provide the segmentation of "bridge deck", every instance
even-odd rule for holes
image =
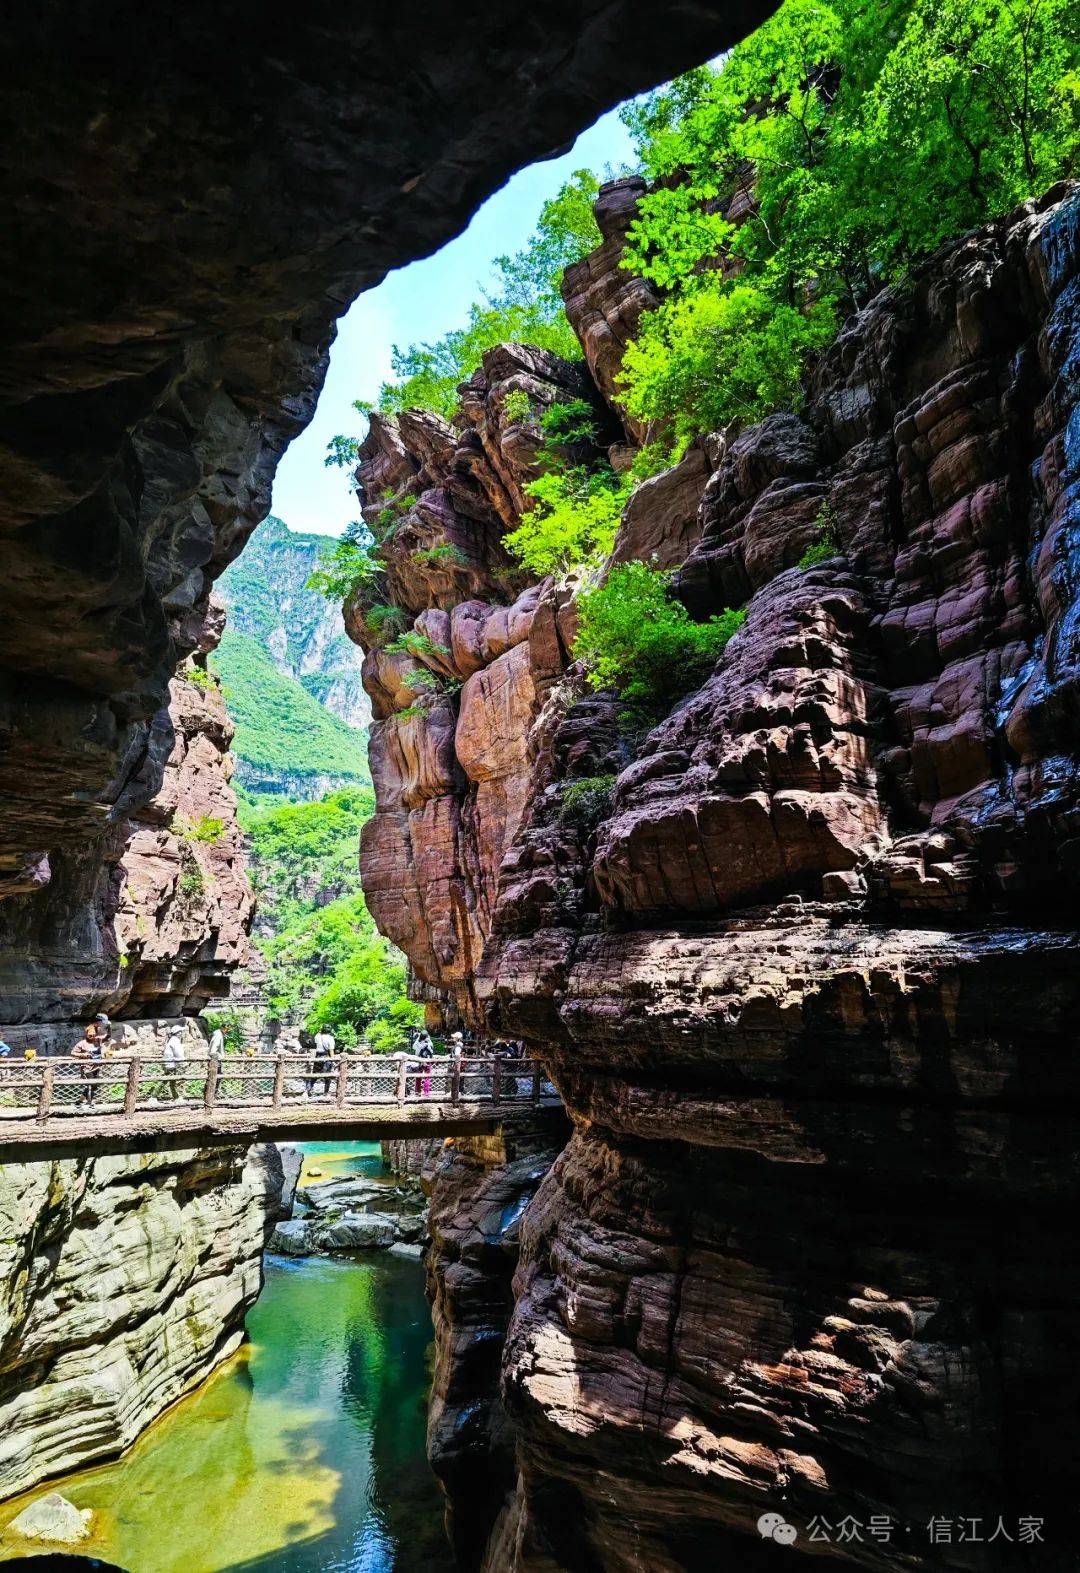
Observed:
[[[329,1062],[291,1056],[233,1056],[173,1063],[142,1058],[94,1060],[56,1059],[5,1064],[0,1072],[0,1161],[29,1161],[77,1155],[153,1151],[192,1146],[323,1137],[345,1140],[375,1140],[392,1137],[481,1133],[560,1103],[535,1060],[389,1058],[385,1056],[339,1056]]]

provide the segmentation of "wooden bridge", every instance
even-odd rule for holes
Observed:
[[[242,1055],[169,1061],[133,1056],[92,1060],[56,1057],[0,1063],[0,1162],[166,1150],[194,1146],[312,1138],[362,1140],[483,1133],[561,1103],[538,1061],[527,1059],[344,1055],[323,1061],[312,1055]]]

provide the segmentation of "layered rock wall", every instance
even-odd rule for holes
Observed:
[[[243,1149],[194,1150],[163,1155],[0,1166],[0,1496],[11,1496],[48,1478],[116,1455],[169,1405],[204,1379],[242,1341],[244,1318],[262,1286],[262,1251],[277,1212],[282,1184],[282,1167],[273,1147],[246,1154]]]
[[[1078,1410],[1070,1349],[1074,1270],[1056,1245],[1073,1207],[1080,1134],[1070,1100],[1080,989],[1073,883],[1077,826],[1076,469],[1078,205],[1064,189],[948,247],[850,321],[817,368],[802,411],[701,440],[677,469],[637,490],[622,521],[616,559],[659,556],[695,616],[745,604],[747,617],[708,681],[642,739],[623,732],[611,697],[584,694],[572,663],[573,585],[524,587],[504,614],[507,627],[529,607],[529,632],[507,651],[483,641],[491,616],[442,592],[430,610],[417,586],[406,610],[445,650],[375,658],[396,673],[373,758],[382,814],[362,853],[376,917],[412,957],[433,1001],[540,1049],[564,1095],[576,1130],[524,1217],[501,1384],[518,1440],[519,1488],[486,1554],[489,1570],[707,1568],[723,1553],[742,1566],[772,1565],[754,1526],[763,1511],[786,1513],[804,1550],[869,1567],[1010,1568],[1006,1538],[930,1542],[929,1519],[963,1514],[1017,1533],[1020,1516],[1045,1518],[1046,1567],[1068,1566]],[[594,257],[579,328],[602,389],[603,289],[613,259]],[[617,777],[598,824],[568,810],[574,780]],[[408,678],[440,664],[464,683],[432,704]],[[892,1525],[890,1536],[834,1537],[843,1520]],[[491,778],[511,811],[485,814],[480,790]],[[412,452],[404,417],[392,437]]]
[[[516,1435],[506,1415],[499,1393],[501,1356],[513,1305],[512,1280],[518,1259],[522,1217],[565,1138],[565,1121],[548,1113],[529,1123],[515,1122],[513,1131],[488,1137],[451,1139],[429,1154],[422,1176],[429,1201],[428,1290],[436,1339],[436,1356],[428,1418],[428,1456],[447,1498],[446,1528],[460,1564],[476,1567],[490,1538],[497,1541],[514,1503],[517,1476]]]

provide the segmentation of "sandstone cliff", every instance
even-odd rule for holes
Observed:
[[[154,1156],[0,1166],[0,1496],[10,1496],[52,1476],[116,1455],[171,1403],[196,1385],[242,1342],[244,1317],[261,1289],[261,1255],[276,1214],[283,1176],[275,1148],[246,1153],[241,1149],[197,1150]]]
[[[515,582],[498,543],[534,456],[501,412],[518,385],[539,401],[564,396],[561,367],[515,347],[491,354],[464,395],[459,429],[411,415],[373,424],[358,475],[365,494],[417,497],[390,549],[384,588],[423,636],[411,654],[386,654],[355,605],[347,617],[366,654],[378,813],[363,837],[363,877],[376,920],[410,956],[433,1009],[525,1037],[547,1057],[576,1128],[525,1217],[501,1382],[518,1437],[519,1495],[491,1541],[490,1569],[708,1567],[724,1551],[740,1565],[772,1565],[754,1527],[763,1510],[786,1512],[806,1549],[865,1566],[1009,1567],[1006,1542],[927,1544],[931,1516],[1045,1517],[1059,1548],[1068,1543],[1078,1408],[1070,1346],[1074,1271],[1056,1245],[1073,1206],[1079,1133],[1068,1102],[1080,991],[1073,889],[1077,806],[1076,354],[1080,212],[1064,190],[947,248],[849,322],[818,368],[802,412],[702,440],[676,470],[639,488],[626,512],[614,555],[678,563],[677,592],[696,615],[745,602],[748,618],[707,683],[641,741],[622,736],[611,700],[583,693],[570,661],[574,586]],[[638,308],[611,251],[617,223],[565,292],[601,394],[611,395],[621,323]],[[568,782],[616,774],[613,799],[597,829],[561,811]],[[813,1517],[891,1521],[892,1537],[809,1545]],[[807,570],[796,565],[824,531],[836,555]],[[453,1333],[441,1328],[440,1358],[453,1364]]]

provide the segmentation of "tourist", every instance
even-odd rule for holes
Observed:
[[[414,1068],[416,1073],[414,1087],[417,1096],[430,1096],[432,1085],[431,1071],[434,1049],[431,1037],[425,1028],[421,1027],[415,1031],[412,1047],[418,1058]]]
[[[225,1037],[222,1029],[219,1025],[214,1027],[209,1040],[208,1053],[210,1057],[220,1059],[224,1056],[225,1048]]]
[[[163,1052],[163,1059],[165,1071],[164,1082],[165,1094],[171,1101],[177,1101],[183,1094],[181,1080],[182,1072],[178,1069],[186,1060],[181,1028],[178,1024],[170,1029]]]
[[[82,1061],[81,1076],[83,1084],[78,1101],[93,1104],[97,1089],[96,1084],[101,1074],[101,1062],[104,1056],[104,1040],[99,1038],[97,1023],[91,1023],[86,1028],[83,1036],[71,1051],[71,1057]]]
[[[317,1032],[314,1041],[315,1051],[314,1070],[324,1073],[320,1088],[324,1094],[329,1095],[331,1088],[331,1075],[333,1068],[333,1059],[336,1049],[336,1041],[328,1026],[323,1025]]]

